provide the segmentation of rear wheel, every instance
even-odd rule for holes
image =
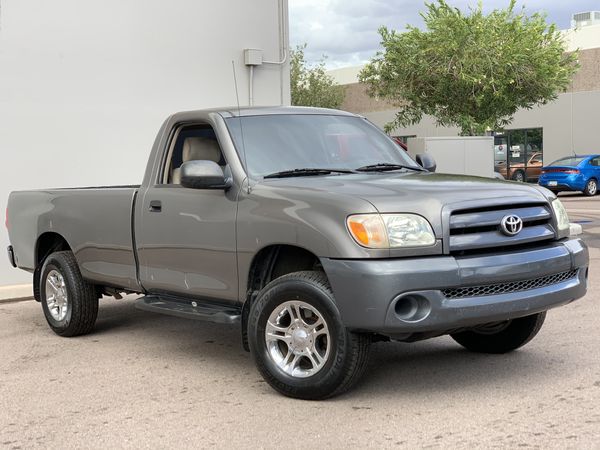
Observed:
[[[67,337],[80,335],[89,333],[94,327],[98,310],[98,297],[93,285],[85,281],[82,276],[74,256],[70,251],[54,252],[47,258],[41,271],[40,288],[41,304],[47,321],[51,329],[58,335]]]
[[[588,181],[583,192],[586,196],[592,196],[596,195],[598,191],[598,187],[597,182],[595,179],[592,178],[588,180]]]
[[[474,352],[500,354],[512,351],[526,344],[534,338],[542,327],[547,313],[543,312],[537,314],[507,321],[458,333],[450,334],[454,340],[467,349]]]
[[[283,276],[268,284],[260,293],[250,309],[248,321],[248,338],[250,350],[260,373],[273,388],[284,395],[302,399],[323,399],[340,394],[348,389],[360,378],[366,367],[371,340],[369,336],[348,331],[343,324],[333,298],[331,289],[324,273],[315,271],[302,271]]]

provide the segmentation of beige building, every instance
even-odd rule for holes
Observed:
[[[519,166],[533,167],[549,163],[563,156],[575,153],[579,154],[600,153],[600,25],[587,25],[579,28],[563,31],[570,51],[579,49],[579,60],[581,67],[573,79],[571,88],[552,103],[529,110],[518,111],[510,125],[501,133],[496,133],[495,144],[495,159],[498,167],[512,166],[507,175],[518,178]],[[383,100],[370,98],[366,93],[365,86],[358,82],[358,74],[362,67],[358,66],[333,70],[329,72],[339,84],[346,85],[346,96],[341,109],[362,114],[380,127],[393,119],[396,111],[393,105]],[[410,127],[395,129],[391,134],[405,141],[411,137],[455,136],[459,132],[458,128],[437,127],[432,117],[426,117],[419,123]],[[536,181],[536,170],[521,170],[522,174],[531,181]]]

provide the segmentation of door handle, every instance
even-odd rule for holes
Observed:
[[[149,211],[152,212],[161,212],[162,210],[162,204],[160,200],[151,200],[149,206]]]

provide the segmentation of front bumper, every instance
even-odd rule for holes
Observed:
[[[343,323],[350,329],[375,332],[390,336],[420,333],[443,332],[498,321],[526,316],[566,304],[585,295],[587,286],[588,253],[586,245],[580,239],[569,239],[539,248],[464,257],[440,256],[417,258],[369,260],[344,260],[322,259],[322,264],[329,278]],[[483,295],[475,288],[473,296],[447,297],[450,288],[501,286],[491,294],[486,289]],[[551,280],[551,284],[521,283],[516,282],[539,279]],[[506,291],[507,284],[521,286],[518,290]],[[569,274],[567,279],[551,276],[565,273]]]

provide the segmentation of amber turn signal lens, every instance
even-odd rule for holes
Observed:
[[[367,231],[362,223],[354,222],[350,222],[349,224],[352,234],[361,244],[365,245],[369,245],[369,239]]]
[[[357,243],[365,247],[372,248],[388,248],[388,240],[384,222],[379,214],[361,214],[348,217],[347,221],[347,225],[350,233]]]

